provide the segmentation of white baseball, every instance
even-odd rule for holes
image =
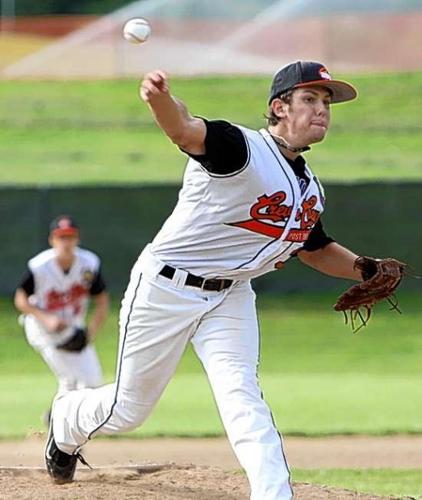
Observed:
[[[148,21],[142,18],[135,18],[126,22],[123,29],[123,35],[125,39],[134,44],[140,44],[145,42],[149,37],[151,33],[151,29],[150,25]]]

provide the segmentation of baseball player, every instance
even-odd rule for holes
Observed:
[[[133,268],[120,313],[120,342],[115,383],[98,389],[85,389],[58,396],[55,400],[45,455],[48,472],[56,483],[72,481],[81,446],[95,436],[131,430],[142,424],[154,407],[174,372],[187,344],[191,342],[207,373],[228,438],[249,480],[252,500],[291,499],[293,494],[282,441],[258,384],[259,337],[254,294],[250,281],[257,276],[283,267],[290,258],[297,257],[302,262],[328,275],[359,280],[362,275],[353,267],[357,256],[326,235],[320,219],[325,204],[323,188],[301,154],[323,140],[330,125],[330,105],[356,98],[356,90],[349,83],[333,80],[324,65],[314,62],[297,62],[280,69],[273,78],[268,103],[268,127],[257,131],[221,120],[208,120],[191,115],[184,104],[171,94],[168,77],[160,70],[145,75],[139,94],[147,104],[162,131],[189,157],[177,205],[153,241],[143,251]]]
[[[44,251],[29,260],[27,270],[15,293],[15,307],[23,313],[23,324],[28,342],[42,357],[58,380],[58,394],[72,390],[88,387],[96,387],[102,384],[102,371],[95,349],[92,343],[98,330],[106,318],[108,307],[108,296],[101,272],[99,257],[90,251],[78,247],[79,241],[79,228],[70,216],[60,216],[51,222],[49,240],[51,248]],[[88,328],[85,327],[85,318],[90,298],[94,301],[95,307]]]

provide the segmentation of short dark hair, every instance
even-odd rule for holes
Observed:
[[[280,120],[280,119],[273,111],[270,103],[269,105],[267,114],[264,114],[264,116],[267,120],[268,127],[269,126],[274,126],[278,124]],[[285,92],[279,95],[277,98],[288,104],[292,103],[291,102],[292,96],[295,90],[296,89],[290,89]]]

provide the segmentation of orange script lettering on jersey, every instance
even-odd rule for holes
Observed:
[[[283,203],[287,197],[286,193],[282,191],[279,191],[269,196],[265,195],[258,197],[258,202],[253,205],[250,211],[251,217],[256,220],[267,219],[277,222],[288,219],[292,212],[292,205],[285,205]]]
[[[276,239],[281,237],[284,231],[284,226],[265,222],[262,220],[268,220],[274,223],[281,222],[287,223],[292,214],[293,206],[284,204],[287,196],[283,190],[270,195],[263,194],[257,198],[258,201],[251,207],[250,212],[251,219],[228,224]],[[300,229],[291,229],[284,239],[288,241],[304,242],[308,237],[311,230],[319,219],[320,213],[314,208],[318,200],[317,196],[313,195],[302,202],[295,216],[295,221],[300,223]]]
[[[311,229],[315,225],[318,220],[320,216],[320,212],[314,209],[314,208],[318,201],[317,197],[314,195],[307,199],[303,201],[301,205],[301,209],[298,209],[295,220],[300,222],[300,229]]]
[[[53,289],[48,292],[46,296],[46,309],[49,311],[53,311],[61,309],[71,305],[75,307],[76,312],[80,309],[79,300],[88,294],[88,289],[84,287],[80,284],[74,284],[68,291],[64,292],[60,292]]]

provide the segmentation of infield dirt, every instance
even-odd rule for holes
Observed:
[[[84,448],[83,454],[95,469],[91,470],[79,465],[74,483],[60,486],[53,485],[44,470],[43,459],[44,435],[30,437],[25,440],[0,442],[0,499],[32,499],[108,499],[177,500],[246,500],[249,496],[248,484],[225,438],[209,439],[98,439],[91,442]],[[310,439],[289,437],[284,441],[291,466],[298,468],[371,468],[387,467],[422,468],[422,437],[405,436],[374,438],[361,436],[352,437],[314,438]],[[370,496],[336,488],[302,483],[293,483],[296,500],[386,499],[391,497]]]

